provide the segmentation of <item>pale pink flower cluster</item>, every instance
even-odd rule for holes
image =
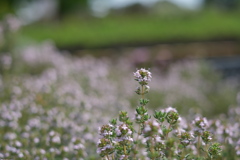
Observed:
[[[122,125],[117,126],[115,130],[117,135],[116,141],[118,142],[125,141],[133,141],[131,134],[132,136],[132,132],[130,128],[125,124],[120,124]]]
[[[173,112],[177,112],[178,111],[174,108],[170,106],[164,110],[167,112],[167,113],[173,111]]]
[[[147,82],[150,82],[152,78],[151,73],[150,71],[143,68],[140,69],[133,73],[136,81],[141,82],[145,82],[147,85]]]
[[[208,127],[208,122],[206,118],[204,116],[203,118],[197,117],[193,122],[193,124],[197,124],[197,125],[199,128],[204,129],[207,127]]]

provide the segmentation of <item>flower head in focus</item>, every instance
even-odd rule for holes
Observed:
[[[150,71],[143,68],[140,69],[133,73],[136,81],[137,81],[141,84],[139,85],[147,85],[149,81],[150,83],[152,76],[151,77],[151,73]]]

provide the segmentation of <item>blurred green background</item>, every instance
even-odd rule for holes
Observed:
[[[239,0],[197,0],[193,1],[185,0],[127,0],[73,0],[69,1],[61,0],[2,0],[0,3],[0,17],[4,17],[4,15],[11,13],[16,15],[20,18],[24,25],[20,33],[21,35],[18,40],[22,42],[26,41],[30,39],[39,42],[46,40],[52,40],[60,49],[70,49],[74,50],[78,49],[101,48],[133,46],[154,45],[164,43],[198,42],[215,41],[230,41],[235,45],[239,45],[240,33],[240,21]],[[235,47],[237,50],[239,53],[239,48]]]

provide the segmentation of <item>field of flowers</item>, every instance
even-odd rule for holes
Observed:
[[[100,152],[106,150],[99,150],[99,128],[118,116],[119,111],[123,110],[129,113],[130,120],[134,120],[135,111],[138,104],[138,97],[134,92],[138,86],[134,79],[133,74],[136,70],[129,59],[122,57],[114,61],[105,57],[97,59],[89,56],[81,57],[75,57],[67,53],[58,51],[51,43],[44,43],[40,45],[31,45],[20,48],[16,47],[10,50],[5,49],[0,52],[0,146],[0,158],[32,160],[55,159],[64,160],[85,159],[83,160],[101,159]],[[149,84],[151,89],[147,97],[150,101],[147,106],[149,114],[159,118],[154,110],[158,111],[171,106],[177,109],[182,120],[181,125],[185,131],[191,131],[193,122],[199,121],[198,117],[204,117],[204,127],[210,134],[212,139],[220,144],[221,155],[213,158],[230,160],[239,159],[240,153],[240,98],[238,81],[234,79],[221,80],[221,76],[204,63],[193,61],[186,61],[172,64],[167,71],[163,72],[156,66],[151,68],[152,78]],[[186,149],[194,155],[198,153],[193,146],[198,143],[205,147],[204,139],[196,141],[192,139]],[[167,135],[161,143],[168,143]],[[145,155],[146,150],[143,149],[141,154]],[[133,129],[129,134],[136,133]],[[173,135],[169,131],[169,138]],[[118,130],[127,126],[121,126]]]

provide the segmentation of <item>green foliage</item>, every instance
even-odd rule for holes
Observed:
[[[219,143],[215,143],[213,144],[209,147],[208,152],[211,158],[211,159],[217,157],[221,155],[221,152],[222,150]]]
[[[13,13],[14,12],[14,8],[16,4],[16,2],[19,0],[1,0],[0,3],[0,19],[1,19],[5,16],[10,13]]]
[[[64,0],[59,0],[59,15],[61,16],[65,16],[69,14],[73,14],[75,13],[76,15],[77,11],[86,9],[88,6],[88,0],[72,0],[68,1]]]
[[[51,38],[56,44],[60,48],[77,46],[90,48],[125,44],[148,43],[155,42],[178,41],[188,41],[220,39],[228,38],[230,37],[239,39],[240,35],[240,31],[238,26],[240,26],[239,18],[239,14],[237,11],[228,13],[213,11],[205,11],[207,12],[189,14],[181,17],[173,17],[170,19],[165,19],[164,17],[153,15],[145,15],[111,16],[101,19],[94,18],[80,19],[70,20],[66,19],[61,22],[51,23],[46,24],[42,23],[32,24],[34,25],[25,26],[22,31],[22,35],[33,39],[40,42]]]
[[[156,119],[160,122],[163,123],[167,114],[168,113],[164,112],[158,111],[160,112],[155,111],[154,115],[153,115],[155,119]]]

